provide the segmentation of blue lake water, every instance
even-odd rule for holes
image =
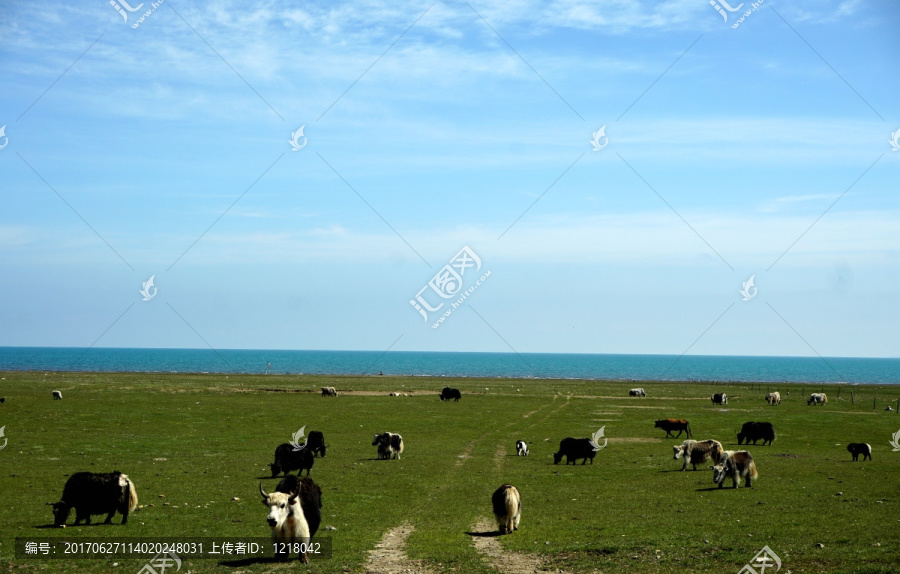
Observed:
[[[0,347],[0,370],[83,371],[265,373],[268,363],[270,374],[371,374],[460,377],[494,377],[625,380],[645,381],[658,380],[746,381],[751,382],[834,382],[900,384],[900,358],[777,357],[571,354],[548,354],[342,351],[160,349]]]

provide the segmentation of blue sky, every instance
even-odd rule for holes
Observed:
[[[705,0],[579,2],[575,0],[495,2],[200,2],[120,3],[128,21],[106,1],[7,3],[0,4],[0,122],[8,139],[0,154],[0,345],[557,352],[897,357],[900,338],[900,156],[888,142],[900,126],[900,4],[884,1],[745,2],[727,21]],[[480,270],[460,277],[466,290],[488,269],[491,275],[436,329],[432,324],[453,302],[428,287],[422,296],[439,309],[424,320],[409,302],[467,244],[481,260]],[[290,135],[303,125],[306,146],[292,152]],[[145,302],[138,290],[153,275],[156,296]],[[739,291],[751,275],[756,289],[746,302]],[[593,151],[590,140],[605,125],[602,151]]]

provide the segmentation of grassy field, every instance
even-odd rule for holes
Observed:
[[[524,496],[521,530],[500,540],[503,551],[539,557],[546,569],[573,572],[737,572],[766,544],[783,559],[782,572],[888,573],[900,571],[900,452],[892,452],[889,440],[900,427],[899,414],[882,410],[900,398],[900,387],[778,385],[784,399],[781,407],[768,407],[762,397],[777,386],[644,383],[648,398],[628,398],[626,382],[550,381],[364,377],[134,374],[77,374],[0,372],[0,423],[9,442],[0,453],[0,572],[137,572],[146,560],[14,560],[13,541],[16,536],[267,536],[266,511],[259,502],[258,482],[271,491],[276,485],[267,468],[275,448],[301,427],[325,432],[329,455],[316,461],[311,475],[323,489],[323,527],[330,524],[334,557],[305,566],[259,561],[229,562],[208,559],[187,561],[181,572],[362,572],[369,553],[389,530],[405,523],[414,527],[405,553],[436,572],[496,573],[468,534],[480,520],[491,516],[490,495],[503,481],[515,484]],[[761,474],[751,489],[713,489],[712,471],[680,472],[681,462],[672,460],[672,440],[653,427],[654,418],[688,418],[696,439],[715,438],[733,450],[743,421],[772,421],[779,436],[771,447],[749,446]],[[84,526],[53,529],[49,502],[59,500],[67,475],[79,471],[110,472],[117,469],[130,475],[145,507],[131,516],[128,524]],[[587,437],[603,425],[609,441],[590,466],[552,465],[552,454],[565,436]],[[373,432],[401,432],[407,447],[401,461],[378,461],[371,443]],[[845,448],[848,442],[869,442],[874,460],[854,463]],[[436,394],[445,384],[463,390],[459,403],[441,403]],[[829,404],[809,408],[802,394],[825,389]],[[515,457],[515,440],[523,438],[532,443],[530,457]],[[337,399],[320,397],[315,391],[326,384],[345,392]],[[711,405],[709,394],[724,391],[730,396],[726,408]],[[63,401],[50,400],[53,388],[63,391]],[[388,397],[390,391],[413,393],[413,397]]]

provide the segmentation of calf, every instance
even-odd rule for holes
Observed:
[[[310,449],[304,448],[297,450],[289,443],[282,443],[276,448],[273,463],[269,464],[273,478],[278,476],[282,471],[286,475],[292,470],[297,470],[300,475],[305,468],[308,477],[314,462],[314,454]]]
[[[310,526],[305,516],[299,493],[292,494],[280,492],[267,494],[260,484],[259,488],[263,504],[269,508],[267,523],[271,530],[272,541],[275,546],[275,556],[277,560],[288,560],[292,550],[297,550],[301,562],[308,563],[308,556],[300,550],[306,550],[310,540]]]
[[[674,456],[675,460],[682,458],[683,462],[682,471],[686,470],[688,463],[692,464],[692,469],[696,470],[697,466],[711,459],[714,463],[718,464],[724,451],[721,443],[712,439],[708,439],[703,441],[687,440],[678,446],[673,446]]]
[[[448,387],[444,387],[439,396],[441,401],[451,401],[449,400],[459,401],[461,397],[461,392],[457,389],[452,388]]]
[[[712,403],[716,405],[723,405],[727,404],[727,395],[724,393],[716,393],[711,396]]]
[[[774,391],[776,392],[771,392],[766,395],[765,399],[769,405],[781,405],[781,397],[780,392]]]
[[[596,452],[591,442],[591,439],[585,438],[578,439],[571,437],[561,440],[558,452],[554,453],[554,464],[558,464],[565,455],[567,466],[570,462],[574,465],[578,459],[583,459],[582,466],[589,460],[593,463]]]
[[[686,432],[688,438],[692,438],[692,435],[688,421],[683,419],[673,419],[668,419],[655,420],[655,428],[659,428],[666,431],[666,437],[677,438],[681,436],[682,432]],[[675,430],[679,431],[677,436],[672,436],[671,432]]]
[[[516,450],[518,456],[528,456],[528,448],[527,444],[524,440],[520,440],[516,442]]]
[[[303,512],[309,526],[310,532],[310,537],[315,536],[321,522],[322,494],[321,488],[317,485],[309,478],[301,478],[295,475],[288,475],[280,481],[276,488],[276,492],[284,493],[290,495],[295,495],[300,494],[300,501]]]
[[[373,446],[378,446],[378,458],[389,460],[395,458],[399,460],[404,449],[404,443],[401,435],[396,433],[384,432],[385,433],[375,434],[372,443]]]
[[[737,435],[739,445],[744,444],[745,439],[748,445],[752,439],[754,446],[758,440],[763,440],[763,446],[770,445],[776,436],[772,423],[768,422],[747,422],[743,424],[741,431]]]
[[[308,436],[305,445],[305,447],[311,451],[315,455],[320,455],[325,458],[326,451],[326,447],[323,433],[320,431],[311,431]]]
[[[497,521],[499,531],[501,535],[511,533],[518,528],[521,515],[521,496],[517,488],[510,484],[503,484],[492,494],[492,501],[493,511]]]
[[[746,487],[752,487],[752,480],[758,479],[758,474],[756,466],[750,453],[746,451],[725,451],[722,456],[719,462],[716,466],[712,466],[714,481],[721,489],[726,478],[731,478],[733,484],[733,488],[738,488],[741,478],[746,478]]]
[[[867,458],[871,461],[871,446],[866,443],[851,443],[847,445],[847,449],[852,455],[852,461],[858,461],[859,454],[863,454],[863,462]]]
[[[105,523],[109,524],[117,511],[123,515],[122,524],[127,524],[128,515],[138,505],[137,491],[127,475],[115,471],[111,473],[101,474],[89,472],[79,472],[72,475],[66,482],[61,500],[56,503],[46,503],[52,506],[55,526],[64,526],[72,508],[76,510],[75,526],[83,520],[89,525],[91,515],[108,514]]]
[[[60,400],[62,399],[62,395],[61,391],[55,390],[53,391],[52,392],[52,396],[54,400]]]
[[[629,396],[634,397],[646,397],[646,394],[643,388],[635,388],[629,390]]]
[[[809,405],[813,405],[826,404],[827,402],[827,395],[824,393],[812,393],[809,398],[807,403],[809,407]]]

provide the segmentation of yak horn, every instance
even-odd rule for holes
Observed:
[[[268,496],[268,495],[263,489],[261,483],[259,483],[259,489],[261,494],[263,498],[267,498]]]

